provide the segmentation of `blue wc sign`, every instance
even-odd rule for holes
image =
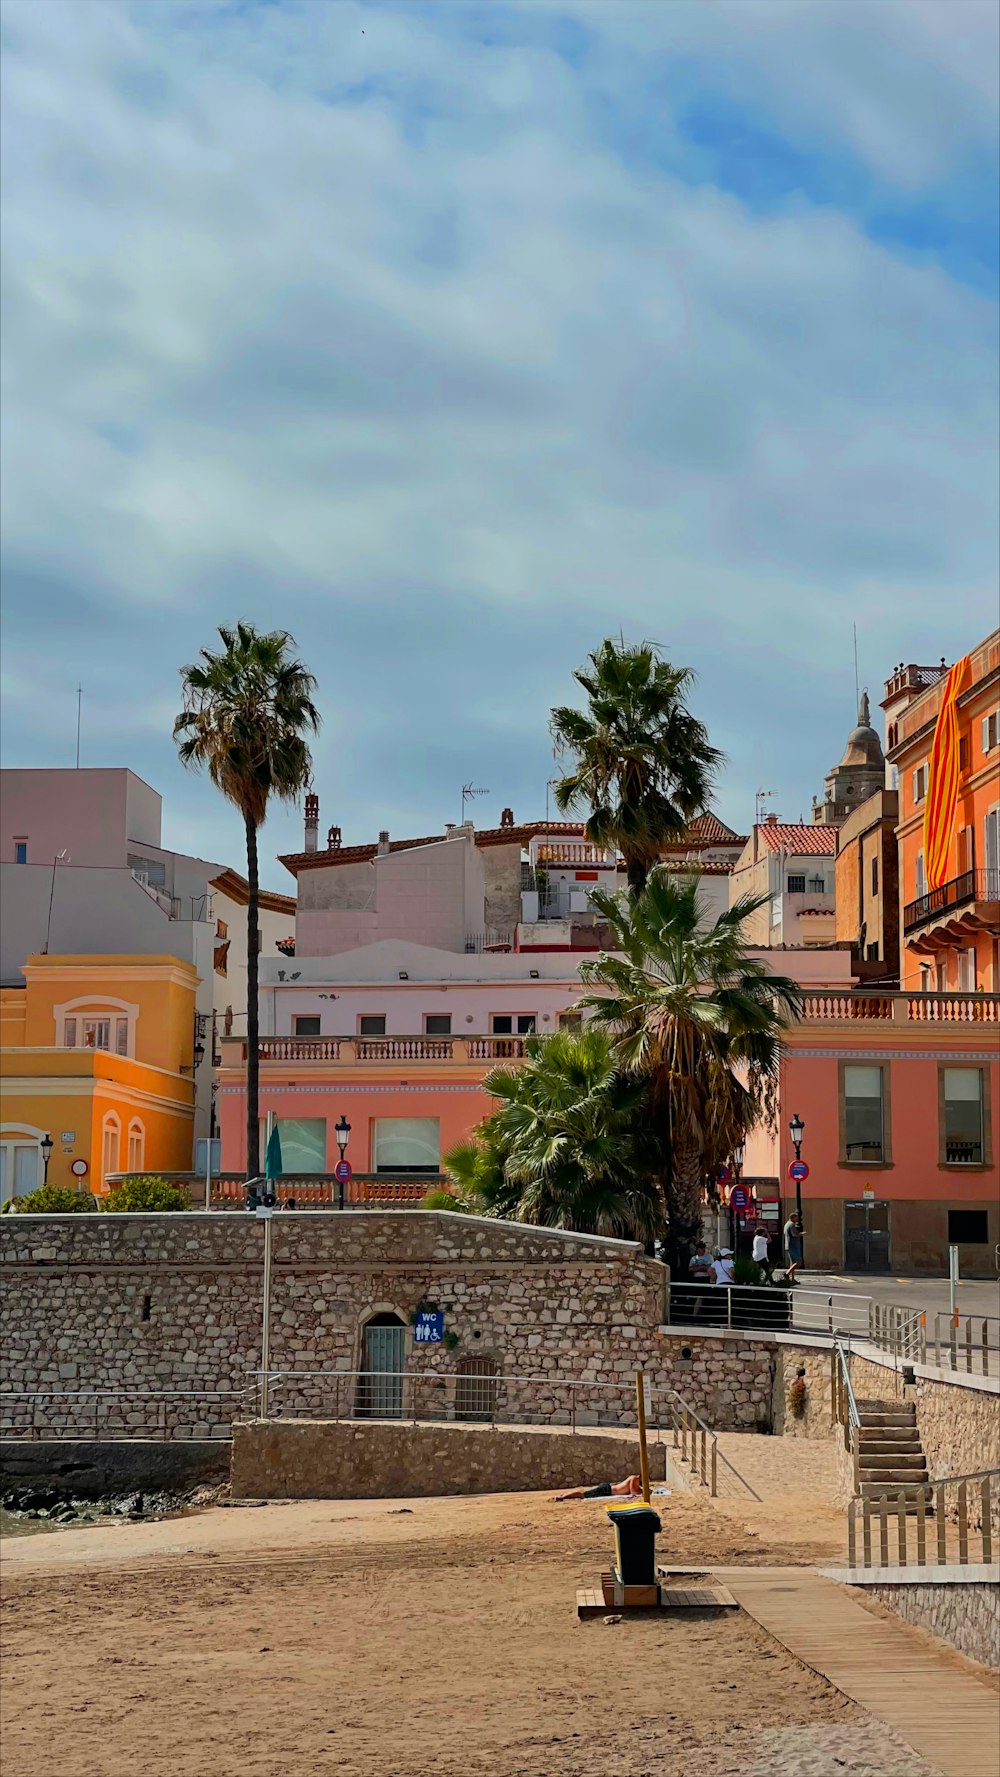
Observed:
[[[417,1313],[414,1325],[414,1343],[433,1344],[442,1343],[444,1336],[444,1311],[421,1310]]]

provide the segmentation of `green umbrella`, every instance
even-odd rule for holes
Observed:
[[[281,1143],[278,1125],[276,1120],[268,1139],[265,1160],[265,1176],[267,1180],[272,1181],[281,1177],[283,1170]]]

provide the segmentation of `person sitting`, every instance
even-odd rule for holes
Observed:
[[[619,1483],[601,1482],[589,1488],[578,1488],[558,1496],[554,1496],[555,1502],[573,1501],[597,1498],[622,1497],[631,1498],[642,1497],[642,1485],[640,1476],[632,1474]]]

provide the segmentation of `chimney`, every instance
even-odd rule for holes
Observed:
[[[767,815],[767,820],[766,824],[770,826],[776,826],[779,824],[777,814],[772,812]]]
[[[511,828],[514,824],[513,810],[509,807],[505,807],[501,812],[500,823],[500,828]]]
[[[305,800],[305,821],[304,848],[307,853],[315,853],[318,849],[319,803],[318,795],[314,793],[307,793]]]
[[[388,855],[390,849],[389,840],[389,830],[380,830],[378,838],[378,856]]]
[[[328,851],[335,851],[341,849],[342,837],[341,826],[335,825],[328,828],[328,836],[327,847]]]

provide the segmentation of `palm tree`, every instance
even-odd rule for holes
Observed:
[[[257,837],[271,798],[293,803],[311,781],[312,763],[306,736],[319,730],[320,718],[312,700],[316,680],[292,653],[294,638],[284,630],[260,634],[252,625],[241,622],[233,629],[219,627],[223,650],[202,649],[198,662],[181,669],[185,707],[175,720],[173,732],[183,764],[207,769],[212,782],[242,814],[246,831],[248,885],[247,934],[247,1177],[259,1173],[259,1071],[258,1036],[259,878]]]
[[[479,1206],[481,1212],[528,1223],[638,1239],[648,1245],[664,1229],[663,1205],[644,1152],[646,1083],[625,1078],[615,1065],[607,1036],[595,1028],[526,1039],[524,1064],[517,1069],[496,1068],[486,1077],[483,1088],[501,1102],[479,1127],[474,1140],[453,1149],[445,1164],[467,1203]]]
[[[744,896],[707,928],[697,901],[697,879],[678,879],[659,866],[652,871],[642,895],[627,904],[608,895],[593,895],[594,902],[613,930],[616,955],[602,954],[580,969],[585,983],[604,990],[586,995],[579,1004],[590,1011],[593,1024],[611,1036],[613,1057],[625,1073],[648,1083],[653,1121],[660,1147],[669,1225],[668,1250],[674,1275],[686,1275],[687,1258],[701,1225],[701,1191],[746,1132],[761,1120],[773,1122],[784,1027],[801,1012],[802,991],[792,979],[773,974],[749,954],[743,925],[767,897]]]
[[[690,668],[671,666],[649,642],[631,648],[607,638],[574,677],[588,696],[588,710],[557,706],[552,710],[551,729],[559,753],[572,757],[572,767],[555,787],[556,805],[564,812],[582,803],[590,808],[584,831],[592,844],[620,849],[625,862],[629,889],[634,899],[641,891],[666,842],[682,838],[693,818],[706,810],[722,755],[709,743],[706,727],[689,712],[685,699],[694,679]]]

